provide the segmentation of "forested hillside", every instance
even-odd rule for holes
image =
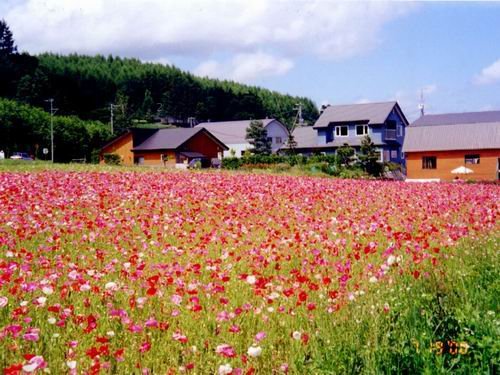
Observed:
[[[135,119],[151,120],[155,116],[169,116],[186,122],[190,116],[199,121],[235,120],[239,119],[272,117],[277,118],[289,125],[294,121],[296,103],[302,103],[304,119],[311,122],[317,117],[317,110],[312,101],[306,98],[293,97],[264,89],[231,82],[196,77],[175,67],[142,62],[136,59],[124,59],[117,57],[43,54],[36,57],[25,55],[13,55],[11,79],[2,90],[2,95],[36,106],[45,106],[44,100],[50,97],[54,98],[60,114],[76,115],[81,118],[109,122],[109,103],[118,105],[116,112],[116,127],[118,132],[123,130]]]

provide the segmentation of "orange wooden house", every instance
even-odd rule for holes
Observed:
[[[209,131],[203,128],[179,128],[157,129],[140,129],[136,128],[129,131],[111,141],[102,148],[100,154],[100,160],[103,164],[105,154],[116,154],[120,156],[123,165],[173,166],[174,167],[179,164],[186,164],[195,159],[200,159],[203,166],[209,166],[212,159],[220,159],[223,151],[228,150],[227,146],[210,133]]]
[[[403,147],[406,159],[407,179],[412,180],[431,180],[450,181],[455,179],[485,181],[491,181],[498,180],[500,175],[500,111],[486,111],[422,116],[408,127]]]

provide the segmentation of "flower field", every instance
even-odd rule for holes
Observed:
[[[469,307],[489,311],[477,321],[485,332],[467,336],[471,316],[445,315],[441,311],[454,294],[443,281],[452,270],[464,280],[468,268],[457,265],[464,260],[456,256],[462,243],[488,243],[496,254],[498,230],[500,187],[496,185],[443,184],[413,184],[245,174],[205,173],[113,172],[50,170],[31,173],[0,172],[0,364],[5,374],[38,373],[240,374],[369,372],[387,365],[387,358],[399,358],[387,373],[404,371],[412,356],[413,368],[459,366],[459,360],[469,363],[495,362],[498,306],[496,298]],[[458,353],[444,354],[432,349],[436,340],[455,340]],[[423,308],[411,309],[417,297],[432,304],[439,293],[441,310]],[[486,271],[470,273],[498,286],[498,281],[486,279],[491,261],[483,262]],[[422,291],[434,282],[437,294]],[[475,263],[480,254],[467,254],[463,256]],[[413,323],[403,327],[403,316]],[[485,349],[473,342],[477,338]]]

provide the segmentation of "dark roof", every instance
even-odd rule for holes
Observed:
[[[227,146],[205,129],[201,128],[174,128],[170,129],[159,129],[151,136],[139,145],[133,148],[133,151],[146,151],[170,149],[177,149],[199,132],[206,132],[209,137],[210,137],[217,143],[227,150]]]
[[[403,148],[403,152],[434,151],[468,150],[491,149],[500,149],[500,121],[498,122],[468,123],[463,124],[429,125],[416,126],[414,125],[407,127]]]
[[[199,123],[201,124],[196,125],[196,128],[204,128],[208,130],[218,138],[227,144],[244,144],[249,142],[246,139],[246,129],[249,127],[252,120],[240,120],[236,121],[210,122]],[[278,120],[272,119],[263,119],[257,120],[262,122],[264,127],[267,127],[270,123],[275,122],[279,123],[284,127]]]
[[[196,152],[183,151],[179,153],[189,158],[205,158],[207,157],[203,154],[198,152]]]
[[[397,102],[395,101],[388,102],[369,103],[327,106],[314,125],[314,128],[328,127],[330,123],[355,122],[364,122],[370,124],[383,124],[387,119],[391,112],[395,107],[400,114],[403,120],[408,123]]]
[[[445,125],[463,124],[500,122],[500,110],[495,111],[470,112],[458,113],[454,113],[427,115],[422,116],[411,124],[411,126],[422,126]]]

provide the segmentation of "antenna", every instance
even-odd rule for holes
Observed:
[[[420,103],[419,103],[418,107],[420,111],[421,116],[424,116],[425,112],[424,96],[423,89],[421,89],[420,99]]]

